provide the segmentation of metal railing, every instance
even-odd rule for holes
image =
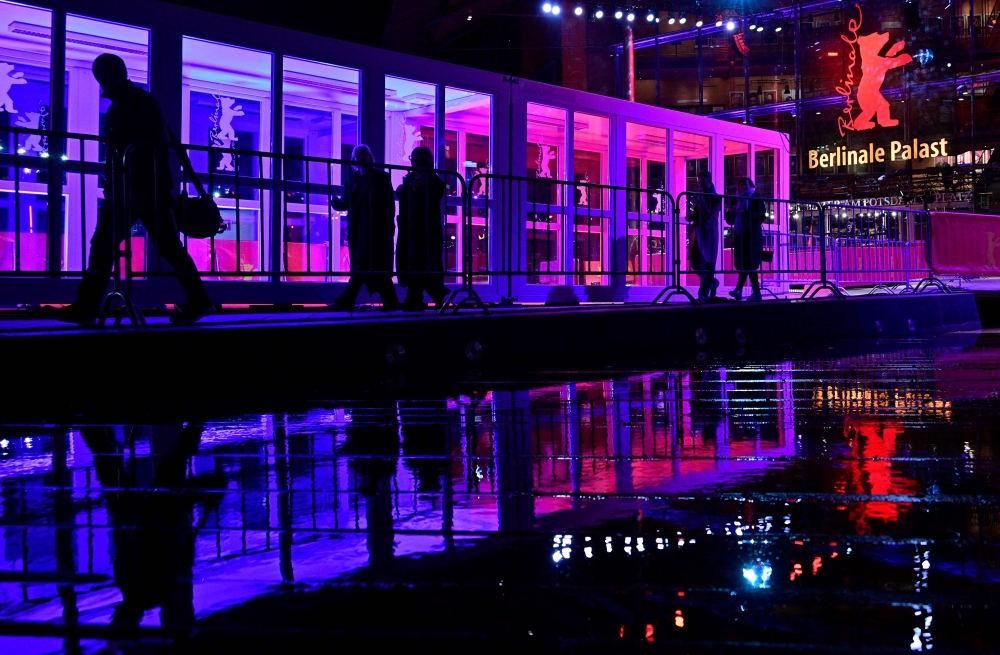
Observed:
[[[266,282],[346,282],[352,274],[351,256],[366,258],[361,274],[438,279],[455,285],[441,310],[472,306],[487,310],[480,292],[487,288],[505,305],[527,290],[552,303],[639,298],[666,303],[677,294],[695,300],[687,287],[696,285],[696,274],[687,263],[689,240],[686,227],[693,205],[703,194],[685,191],[676,198],[663,189],[483,173],[466,178],[450,170],[423,171],[443,182],[440,205],[423,207],[433,215],[431,222],[386,207],[383,218],[390,236],[418,223],[424,236],[378,250],[370,221],[367,235],[353,231],[345,217],[361,209],[354,195],[345,192],[355,161],[184,144],[195,170],[221,209],[229,230],[210,239],[181,238],[204,280]],[[107,156],[119,161],[108,141],[97,136],[5,127],[0,132],[9,135],[0,144],[0,190],[8,191],[6,221],[0,225],[0,277],[80,277],[87,267],[89,237],[116,177],[128,178],[127,189],[134,185],[133,150],[125,154],[124,175],[108,173]],[[762,260],[758,273],[762,289],[777,297],[799,284],[806,299],[825,291],[840,297],[843,287],[868,284],[877,290],[948,289],[930,273],[930,214],[901,208],[894,224],[870,220],[870,208],[759,197],[764,209]],[[121,212],[124,229],[116,232],[115,291],[127,306],[132,280],[177,276],[163,267],[140,219],[158,221],[161,212],[139,217],[123,194],[107,211]],[[734,257],[733,231],[725,221],[746,198],[718,193],[721,204],[719,231],[721,243],[714,273],[730,286],[741,272]],[[180,177],[177,153],[168,152],[166,160],[153,155],[152,187],[157,194],[158,160],[170,168],[170,190],[152,204],[170,203],[178,187],[193,195],[195,186]],[[360,167],[387,173],[394,190],[415,167],[372,163]],[[399,271],[395,265],[403,247],[422,248],[422,265],[411,271]],[[369,250],[351,241],[359,236]]]

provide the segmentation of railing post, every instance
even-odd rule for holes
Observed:
[[[61,155],[65,154],[66,143],[64,139],[49,134],[47,152],[48,175],[47,194],[48,220],[46,245],[47,259],[46,270],[56,275],[61,271],[63,223],[64,215],[63,182],[64,167]],[[66,11],[52,11],[50,96],[49,105],[49,124],[47,129],[51,132],[64,131],[64,127],[66,24]]]

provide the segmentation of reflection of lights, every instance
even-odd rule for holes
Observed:
[[[552,556],[553,561],[557,563],[561,561],[562,559],[562,555],[560,551],[555,551]]]
[[[683,628],[685,624],[685,621],[681,610],[676,610],[675,613],[674,623],[677,628]]]
[[[23,148],[18,148],[17,150],[17,154],[25,154],[26,152],[27,151]]]
[[[813,559],[812,564],[812,573],[815,577],[822,566],[822,557],[818,556]]]
[[[743,576],[752,587],[757,588],[766,588],[772,573],[772,569],[770,565],[758,559],[747,568],[743,568]]]
[[[653,624],[647,624],[645,628],[645,637],[646,641],[650,642],[654,642],[654,628]]]
[[[638,537],[637,539],[636,546],[638,552],[643,552],[644,550],[644,542],[642,537]]]
[[[5,439],[1,439],[3,440],[0,440],[0,448],[7,448],[9,444],[9,441]]]
[[[31,448],[33,443],[33,441],[31,437],[27,437],[24,439],[24,443],[27,448]]]
[[[44,151],[40,153],[40,157],[43,158],[49,158],[50,154],[46,151]]]
[[[588,546],[584,548],[584,553],[587,558],[592,558],[593,554],[592,548]]]

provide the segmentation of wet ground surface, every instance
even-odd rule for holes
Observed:
[[[907,343],[890,352],[773,363],[704,362],[687,370],[613,374],[604,379],[567,376],[524,388],[483,384],[433,398],[332,401],[287,413],[251,414],[150,424],[3,425],[0,429],[0,652],[311,652],[318,649],[525,652],[996,652],[1000,577],[1000,333]]]

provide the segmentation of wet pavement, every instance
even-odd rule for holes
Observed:
[[[622,373],[595,380],[569,375],[529,387],[480,384],[439,397],[318,402],[308,410],[133,425],[5,425],[0,428],[0,652],[233,652],[400,649],[597,653],[636,652],[996,652],[1000,561],[1000,334],[987,333],[961,341],[912,341],[888,352],[785,362],[704,362],[692,370]]]

